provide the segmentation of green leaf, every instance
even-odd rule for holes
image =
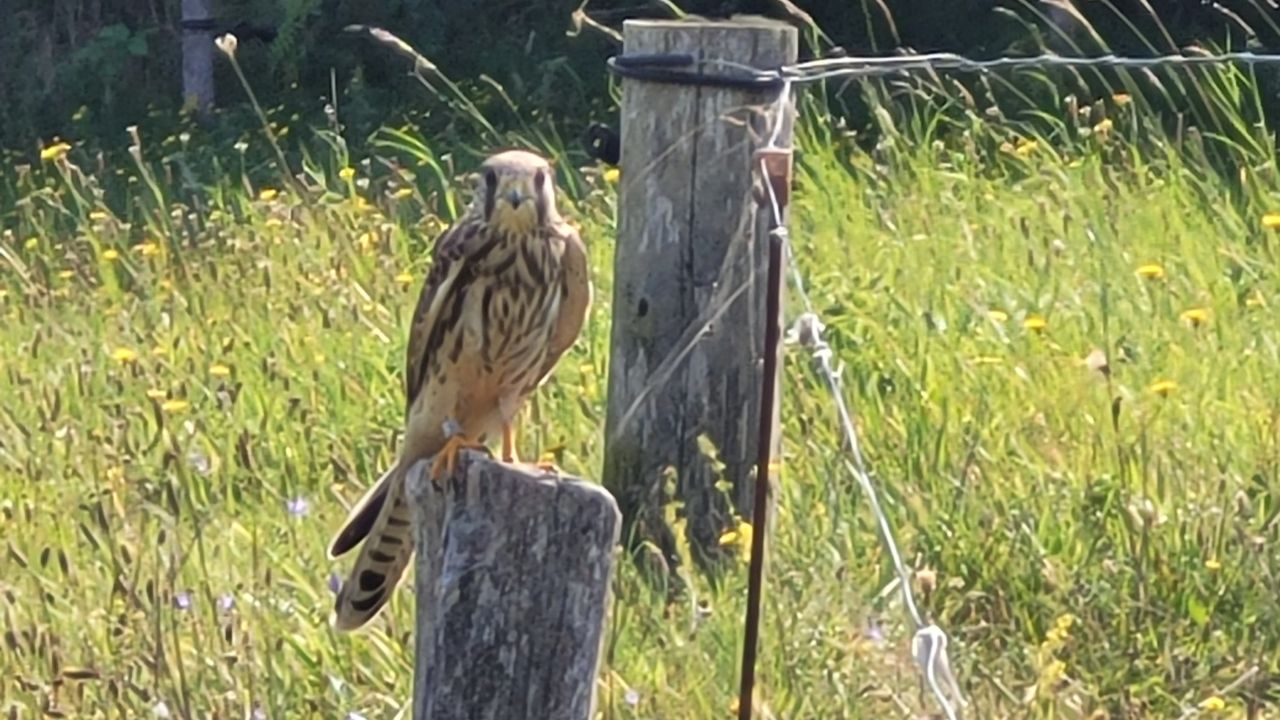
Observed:
[[[1190,619],[1199,626],[1203,626],[1208,623],[1210,615],[1209,608],[1195,595],[1189,595],[1187,603],[1187,608]]]

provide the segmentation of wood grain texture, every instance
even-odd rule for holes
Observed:
[[[627,524],[623,536],[655,542],[668,566],[679,562],[672,531],[661,518],[668,468],[676,470],[676,493],[688,517],[688,538],[698,560],[707,560],[719,553],[718,539],[730,520],[730,501],[742,516],[750,516],[761,383],[767,243],[760,219],[763,208],[754,196],[753,153],[768,140],[769,111],[777,98],[774,92],[655,83],[627,78],[623,81],[621,178],[615,272],[604,482],[618,499]],[[683,53],[771,69],[796,60],[798,36],[794,27],[763,19],[730,21],[627,21],[624,25],[624,53]],[[716,489],[717,460],[731,486],[730,497]],[[789,119],[779,138],[784,147],[792,143]],[[767,411],[778,417],[777,405]]]
[[[184,29],[182,36],[182,61],[184,104],[188,104],[196,109],[201,115],[205,114],[212,108],[215,99],[214,90],[213,54],[215,49],[211,31]],[[182,0],[182,20],[187,21],[200,21],[213,19],[212,0]]]
[[[555,478],[533,469],[516,468],[466,450],[455,473],[442,489],[429,482],[424,461],[411,468],[406,485],[414,511],[417,549],[415,588],[417,602],[414,716],[415,720],[592,720],[596,684],[621,519],[614,498],[602,487],[573,478]]]

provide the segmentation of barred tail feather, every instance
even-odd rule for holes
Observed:
[[[340,529],[332,539],[328,552],[330,559],[335,559],[347,553],[367,537],[382,509],[391,484],[390,480],[398,468],[398,463],[383,474],[364,494],[354,505]]]
[[[404,472],[398,465],[378,482],[378,486],[385,486],[379,496],[377,514],[368,526],[364,541],[350,574],[338,593],[335,603],[334,627],[342,632],[360,628],[376,616],[389,599],[401,580],[414,552],[414,543],[411,513],[404,486]],[[363,517],[361,506],[356,509],[352,514],[353,521],[359,513]],[[357,524],[349,522],[348,528]]]

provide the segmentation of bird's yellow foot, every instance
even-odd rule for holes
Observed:
[[[452,474],[456,470],[459,453],[464,449],[474,449],[487,452],[488,450],[486,446],[461,434],[457,434],[450,437],[435,457],[432,464],[431,476],[437,486],[441,485],[445,478]]]
[[[520,462],[517,453],[515,435],[515,428],[511,425],[503,425],[502,438],[502,462],[516,464]]]

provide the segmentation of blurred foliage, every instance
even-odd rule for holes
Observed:
[[[485,112],[507,111],[514,105],[529,117],[550,114],[572,138],[587,121],[611,111],[603,60],[618,49],[616,42],[592,24],[618,29],[626,17],[667,17],[680,11],[717,17],[736,12],[765,14],[808,25],[809,51],[827,51],[833,43],[854,54],[950,50],[978,57],[1049,50],[1064,53],[1157,53],[1195,43],[1234,48],[1275,46],[1278,34],[1274,9],[1255,0],[1226,0],[1212,5],[1178,0],[1123,0],[1087,3],[977,0],[800,0],[794,4],[771,0],[499,0],[486,3],[479,14],[474,3],[451,0],[213,0],[219,32],[239,26],[270,30],[271,40],[244,38],[240,53],[265,103],[323,125],[325,105],[336,100],[350,137],[365,138],[382,124],[411,121],[432,135],[449,130],[447,113],[434,118],[399,57],[341,31],[350,23],[385,26],[433,59],[449,76],[468,79],[463,85]],[[181,102],[180,0],[11,0],[0,4],[0,111],[0,147],[19,148],[30,155],[54,137],[103,138],[123,146],[128,125],[168,118],[176,125]],[[219,105],[235,111],[245,100],[225,62],[216,63]],[[1064,80],[1087,86],[1106,79],[1063,76]],[[856,122],[866,109],[852,104],[846,109]],[[1274,104],[1275,92],[1264,92],[1265,101]]]

